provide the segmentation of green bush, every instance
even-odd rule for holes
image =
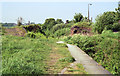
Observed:
[[[74,23],[76,24],[72,25],[73,28],[73,26],[86,27],[90,27],[91,23],[87,22],[77,22],[79,23]]]
[[[95,60],[109,71],[113,74],[119,74],[120,72],[120,64],[119,59],[120,61],[120,55],[119,57],[120,52],[119,49],[120,49],[118,41],[118,36],[120,33],[114,33],[111,31],[102,31],[104,32],[100,35],[90,36],[74,35],[71,38],[71,36],[64,38],[64,41],[71,44],[77,45],[79,47],[89,55],[95,59],[93,60]]]
[[[57,19],[56,21],[56,25],[57,24],[65,23],[61,20],[63,19]]]
[[[45,39],[46,38],[43,34],[39,33],[28,32],[26,35],[27,37],[36,38],[41,38]]]
[[[70,29],[68,28],[62,28],[64,29],[57,30],[54,34],[55,37],[66,36],[70,34]]]
[[[117,33],[113,32],[111,31],[113,30],[104,30],[101,35],[102,36],[115,39],[119,39],[120,32],[115,32]]]
[[[65,24],[55,24],[57,25],[53,26],[53,32],[57,31],[59,29],[65,28]]]
[[[120,31],[120,23],[114,23],[112,26],[112,30],[116,32],[116,31]]]
[[[41,30],[41,26],[34,24],[30,24],[32,25],[20,26],[23,27],[27,30],[25,31],[32,32],[40,32]]]
[[[67,62],[71,63],[75,61],[75,60],[72,56],[70,57],[65,57],[58,60],[62,62]]]
[[[56,24],[55,27],[54,25],[52,30],[53,32],[53,33],[58,30],[65,28],[69,28],[75,23],[69,23],[67,24]]]
[[[36,37],[35,33],[31,32],[29,32],[25,35],[32,38],[35,38]]]
[[[45,33],[46,37],[48,38],[48,37],[53,35],[53,32],[52,32],[55,25],[59,23],[63,24],[62,23],[64,22],[60,19],[57,19],[56,22],[54,18],[48,18],[50,19],[46,19],[44,25],[43,23],[42,29]],[[56,29],[55,30],[56,32]]]

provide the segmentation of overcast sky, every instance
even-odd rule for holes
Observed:
[[[102,1],[96,0],[98,1],[92,0],[90,1],[92,2],[85,0],[87,1],[77,0],[63,0],[65,1],[61,0],[41,0],[43,1],[39,0],[40,1],[36,0],[23,0],[25,1],[21,0],[14,0],[16,1],[12,0],[1,0],[0,3],[1,12],[0,13],[0,22],[7,22],[14,23],[12,22],[16,23],[17,21],[15,20],[19,17],[22,17],[25,21],[27,23],[29,21],[37,23],[44,23],[45,19],[50,18],[55,18],[55,19],[59,18],[63,20],[65,23],[65,20],[72,20],[74,17],[75,13],[81,13],[84,17],[87,16],[88,16],[88,3],[89,3],[93,4],[90,7],[90,17],[94,17],[93,18],[94,23],[95,21],[96,16],[103,13],[103,12],[110,11],[115,11],[115,8],[119,7],[118,6],[118,0],[111,0],[107,1],[107,0],[100,2]]]

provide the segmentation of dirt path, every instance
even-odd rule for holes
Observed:
[[[55,43],[51,44],[50,45],[51,49],[52,49],[50,53],[49,58],[47,62],[48,66],[48,70],[47,70],[49,74],[85,74],[84,68],[78,67],[80,65],[77,66],[76,62],[72,61],[74,62],[62,61],[59,60],[64,59],[71,57],[70,53],[67,48],[67,47],[63,45],[59,45]],[[67,68],[64,72],[63,69],[65,68]]]
[[[50,53],[50,61],[47,63],[49,67],[48,70],[49,75],[50,74],[54,74],[56,72],[54,71],[58,69],[54,68],[56,67],[56,63],[58,62],[59,58],[61,58],[61,55],[57,53],[57,48],[54,48],[52,45],[52,51]]]

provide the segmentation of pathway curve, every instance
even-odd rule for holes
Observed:
[[[63,41],[60,41],[56,43],[63,43],[67,45],[68,47],[68,49],[73,57],[75,58],[76,62],[82,64],[85,69],[85,71],[89,74],[112,74],[109,72],[100,65],[95,61],[88,55],[78,47],[74,45],[64,43]]]

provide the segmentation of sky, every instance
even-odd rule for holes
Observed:
[[[99,1],[90,1],[92,2],[86,1],[70,0],[71,1],[63,0],[65,1],[60,0],[62,1],[56,0],[58,1],[52,0],[51,1],[51,2],[47,0],[38,1],[32,0],[27,1],[27,0],[22,1],[18,0],[19,1],[15,0],[17,1],[11,0],[12,1],[8,0],[4,0],[4,1],[2,0],[0,3],[0,22],[6,23],[4,22],[13,23],[17,23],[17,19],[18,17],[22,17],[23,18],[25,23],[29,22],[27,21],[38,23],[44,23],[47,18],[61,19],[65,22],[66,20],[70,20],[74,19],[75,12],[76,13],[81,13],[84,17],[86,16],[87,18],[88,14],[88,4],[91,3],[92,5],[91,4],[89,11],[90,9],[90,19],[92,16],[94,23],[95,21],[96,16],[103,13],[107,11],[115,11],[115,8],[119,7],[118,6],[118,1],[113,0],[105,1],[102,2],[98,0]]]

